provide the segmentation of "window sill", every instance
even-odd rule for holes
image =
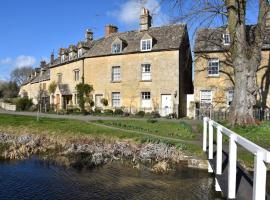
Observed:
[[[220,75],[208,75],[207,78],[220,78]]]
[[[152,82],[152,79],[148,80],[140,80],[140,82]]]
[[[121,83],[121,81],[111,81],[111,83]]]
[[[141,52],[148,52],[152,51],[152,49],[146,50],[142,50],[141,48]]]

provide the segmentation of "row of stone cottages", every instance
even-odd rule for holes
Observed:
[[[85,34],[85,40],[80,42],[76,45],[70,45],[67,49],[61,48],[56,59],[52,53],[49,63],[42,61],[39,67],[35,69],[35,73],[21,86],[20,95],[26,95],[37,104],[41,90],[43,97],[47,103],[56,105],[57,109],[65,109],[69,106],[76,107],[78,103],[76,85],[82,82],[93,85],[92,97],[96,107],[105,108],[100,99],[106,98],[108,102],[106,109],[122,108],[128,112],[135,113],[141,110],[148,112],[156,111],[165,116],[175,112],[179,117],[186,116],[193,116],[194,107],[201,108],[228,109],[233,99],[233,71],[227,62],[227,51],[230,44],[230,35],[225,27],[203,29],[197,30],[194,51],[194,88],[192,78],[192,60],[190,43],[186,24],[181,24],[158,27],[151,27],[152,18],[148,10],[143,7],[140,14],[140,29],[126,32],[118,32],[118,28],[112,25],[105,26],[105,36],[94,41],[92,30],[87,30]],[[269,61],[270,39],[266,37],[262,51],[262,64],[257,76],[260,87],[260,92],[258,99],[265,107],[270,105],[269,94],[269,88],[270,78],[268,65]],[[49,94],[48,87],[53,82],[57,83],[55,94]]]

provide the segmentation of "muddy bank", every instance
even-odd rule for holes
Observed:
[[[151,167],[154,172],[164,172],[171,168],[174,165],[180,164],[185,164],[190,167],[207,169],[206,161],[193,158],[187,155],[175,147],[160,143],[160,144],[151,143],[139,144],[129,140],[113,140],[97,138],[73,137],[65,138],[67,137],[27,134],[19,135],[1,132],[0,135],[0,157],[3,159],[26,159],[33,155],[38,155],[43,159],[52,160],[60,164],[75,167],[86,167],[91,168],[105,164],[113,160],[119,160],[123,159],[131,161],[134,165],[134,167],[139,167],[141,163],[142,163]]]

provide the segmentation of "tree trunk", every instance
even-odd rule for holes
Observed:
[[[249,67],[246,67],[250,65],[251,65],[250,60],[244,57],[239,56],[234,62],[235,69],[235,79],[238,81],[235,81],[234,96],[233,102],[232,105],[230,112],[229,119],[231,124],[234,125],[236,124],[241,125],[245,124],[246,125],[251,125],[255,124],[255,121],[253,115],[253,107],[256,103],[256,98],[255,96],[257,91],[256,86],[256,71],[255,73],[252,71],[248,71]]]

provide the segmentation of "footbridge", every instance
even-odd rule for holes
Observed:
[[[205,117],[203,121],[203,151],[208,154],[208,173],[214,173],[215,177],[215,187],[216,191],[220,191],[227,199],[260,200],[270,199],[266,191],[267,168],[267,164],[270,163],[270,152],[263,148],[248,140],[209,118]],[[254,156],[254,171],[252,175],[239,165],[237,161],[237,149],[240,145],[242,147]],[[224,145],[223,142],[226,141],[226,137],[229,142],[229,145]]]

